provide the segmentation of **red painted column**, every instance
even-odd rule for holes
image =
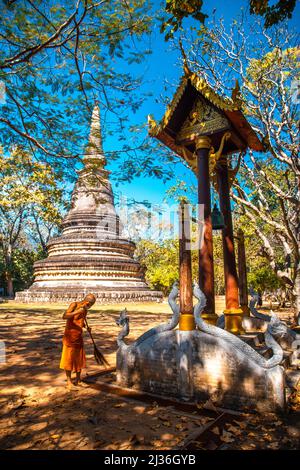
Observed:
[[[199,285],[205,296],[207,302],[205,310],[202,314],[203,318],[210,323],[215,324],[218,318],[215,312],[214,283],[213,245],[211,211],[211,204],[209,166],[209,151],[211,146],[211,142],[209,138],[205,136],[198,138],[196,143],[197,159],[198,194],[198,204],[204,206],[204,236],[203,243],[199,250]]]
[[[242,319],[241,317],[243,313],[239,305],[239,295],[238,280],[234,247],[233,227],[230,200],[230,192],[227,161],[223,157],[221,162],[218,163],[216,168],[220,205],[220,209],[223,215],[225,226],[222,231],[224,267],[225,287],[226,308],[224,312],[225,316],[225,328],[229,331],[235,334],[239,334],[243,332],[241,324]]]
[[[192,276],[192,262],[190,245],[191,239],[190,217],[188,204],[182,202],[179,207],[179,276],[180,292],[179,296],[180,302],[180,311],[179,330],[188,331],[195,329],[195,324],[193,312],[193,299]]]

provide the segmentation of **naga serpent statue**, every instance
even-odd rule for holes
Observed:
[[[249,303],[249,308],[253,316],[261,320],[268,322],[270,321],[271,317],[270,315],[266,315],[262,313],[258,312],[258,311],[255,307],[258,301],[258,293],[257,295],[253,288],[249,288],[249,293],[251,297],[251,299]],[[272,310],[271,313],[273,314]]]
[[[276,316],[271,309],[271,315],[264,314],[258,311],[255,306],[257,302],[257,296],[254,291],[250,289],[251,299],[249,303],[249,308],[251,313],[254,317],[243,317],[243,326],[247,332],[249,327],[250,330],[255,329],[259,326],[269,323],[274,315]],[[285,322],[279,319],[278,318],[276,329],[273,330],[273,336],[277,339],[283,339],[287,346],[292,346],[292,342],[298,339],[300,339],[300,335],[287,326]],[[217,325],[220,328],[225,328],[225,317],[226,316],[222,315],[218,318]],[[256,325],[252,322],[259,320],[259,321]]]
[[[206,304],[205,296],[196,283],[193,287],[193,293],[197,300],[193,311],[197,328],[190,331],[183,331],[176,329],[180,316],[180,307],[178,303],[179,285],[175,282],[169,296],[169,304],[172,310],[172,315],[169,321],[151,329],[140,336],[136,341],[126,344],[125,339],[129,334],[129,318],[125,308],[116,322],[121,328],[117,340],[118,348],[116,356],[116,382],[123,387],[138,389],[153,394],[193,401],[216,394],[216,399],[223,405],[239,409],[244,406],[258,408],[262,406],[272,410],[278,407],[282,409],[284,405],[284,370],[280,365],[283,358],[283,350],[273,337],[274,330],[280,323],[276,316],[272,316],[265,333],[265,341],[274,354],[270,359],[265,358],[249,345],[233,334],[205,322],[201,316]]]
[[[120,348],[124,347],[128,348],[128,345],[125,344],[123,340],[124,337],[128,336],[130,330],[129,325],[129,318],[127,315],[127,310],[126,308],[120,312],[120,315],[116,322],[117,325],[122,327],[122,329],[118,335],[117,339],[117,343]]]
[[[249,303],[249,307],[250,311],[254,317],[269,323],[271,319],[274,314],[273,310],[271,310],[271,315],[267,315],[260,312],[256,309],[257,297],[257,295],[252,288],[250,291],[251,299]],[[300,339],[300,335],[298,334],[293,330],[287,326],[286,322],[282,321],[281,322],[282,328],[285,329],[285,334],[290,336],[293,340],[298,338],[299,339]]]
[[[127,310],[125,309],[120,313],[120,317],[116,321],[117,325],[123,327],[119,334],[117,338],[117,343],[119,348],[128,350],[128,348],[132,348],[137,346],[147,339],[151,336],[160,333],[174,329],[178,325],[179,321],[180,313],[180,308],[176,301],[178,296],[179,288],[178,282],[175,282],[170,293],[168,298],[168,302],[172,310],[173,314],[170,320],[166,323],[157,326],[151,329],[143,334],[132,344],[128,345],[124,342],[124,338],[128,335],[130,330],[129,325],[129,318],[127,315]]]
[[[277,327],[274,332],[273,335],[279,343],[282,348],[289,351],[293,350],[289,358],[290,365],[299,367],[300,362],[299,349],[300,334],[296,333],[293,329],[289,328],[285,322],[279,320]],[[256,302],[255,293],[251,292],[252,297],[249,303],[249,307],[250,311],[255,318],[260,320],[264,323],[270,324],[275,313],[271,310],[271,315],[266,315],[259,312],[258,311],[255,306]]]
[[[194,283],[193,295],[198,299],[198,303],[194,306],[194,313],[195,321],[199,330],[222,339],[230,343],[248,357],[264,369],[270,369],[280,364],[283,358],[283,350],[273,337],[274,333],[281,335],[285,333],[285,332],[278,317],[274,314],[270,319],[267,329],[265,333],[265,342],[268,347],[272,349],[274,355],[269,359],[267,360],[245,342],[223,329],[209,324],[204,321],[201,316],[203,310],[206,304],[206,299],[198,284]]]
[[[208,324],[202,319],[201,314],[206,304],[206,299],[198,284],[194,284],[193,294],[198,299],[198,303],[194,306],[194,316],[198,329],[210,335],[215,336],[229,342],[238,349],[245,355],[249,357],[263,368],[268,369],[280,364],[283,358],[283,350],[273,337],[274,333],[279,336],[285,334],[285,329],[276,315],[272,315],[268,324],[267,330],[265,333],[265,343],[273,352],[273,356],[267,360],[246,343],[237,337],[219,327]],[[119,361],[122,361],[122,356],[126,351],[126,362],[127,366],[133,366],[135,359],[135,350],[137,346],[150,337],[157,334],[174,329],[179,324],[180,308],[176,301],[178,296],[179,288],[177,281],[173,286],[168,298],[169,304],[173,312],[173,314],[169,322],[160,325],[151,329],[142,335],[133,343],[128,345],[124,342],[124,338],[129,335],[129,319],[126,308],[120,313],[120,317],[115,322],[122,327],[117,339],[120,354]]]

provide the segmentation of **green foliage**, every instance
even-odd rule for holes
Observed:
[[[299,49],[296,47],[287,48],[283,50],[279,47],[275,47],[274,49],[268,52],[261,57],[251,59],[248,65],[244,82],[249,91],[255,96],[259,95],[262,103],[264,99],[269,102],[271,92],[273,99],[277,100],[279,106],[282,99],[280,94],[282,85],[287,90],[291,88],[291,81],[299,79]],[[251,106],[247,105],[247,101],[245,99],[245,112],[249,115],[255,115]],[[285,106],[290,107],[290,100],[289,93],[287,93]],[[278,125],[280,121],[280,116],[276,116],[275,124]]]
[[[192,18],[198,21],[203,25],[208,15],[202,12],[204,1],[202,0],[166,0],[165,7],[165,11],[169,16],[166,18],[164,17],[161,24],[161,32],[166,32],[165,36],[165,40],[171,39],[176,31],[183,28],[182,22],[186,18]],[[264,25],[266,29],[281,22],[288,18],[291,18],[296,5],[296,0],[278,0],[276,4],[270,5],[270,0],[249,0],[250,12],[252,14],[262,16],[265,20]],[[200,26],[200,34],[202,29]]]
[[[224,267],[223,258],[223,250],[222,237],[220,233],[213,232],[213,247],[214,269],[214,283],[215,295],[225,295]]]
[[[269,5],[272,3],[268,0],[250,0],[250,12],[253,14],[262,16],[265,20],[265,27],[268,28],[286,19],[287,18],[291,18],[296,5],[296,0],[278,0],[277,3]]]
[[[202,12],[203,0],[166,0],[165,10],[168,15],[171,15],[165,20],[164,20],[161,26],[161,32],[167,31],[165,37],[166,40],[170,39],[174,34],[182,25],[184,18],[190,17],[203,23],[208,16]]]
[[[272,292],[282,287],[282,285],[275,274],[271,269],[268,263],[264,260],[260,259],[258,263],[249,267],[248,280],[248,286],[252,286],[256,291],[258,290],[263,291]]]
[[[263,247],[262,242],[256,234],[253,226],[245,216],[240,214],[235,217],[235,231],[242,228],[245,239],[245,245],[247,269],[248,289],[251,285],[256,290],[271,292],[283,287],[283,283],[278,278],[263,254]],[[267,236],[270,230],[267,225],[261,220],[257,218],[257,223]],[[276,253],[277,263],[283,260],[282,248],[279,244],[276,248]],[[238,208],[236,208],[236,212],[238,213]]]
[[[146,280],[152,288],[162,291],[167,297],[174,282],[179,279],[179,245],[178,238],[174,240],[166,240],[160,243],[147,240],[142,240],[137,244],[137,248],[135,254],[145,271]],[[215,284],[216,295],[224,295],[224,274],[222,254],[222,242],[221,237],[217,235],[214,241]],[[198,254],[196,250],[192,250],[192,267],[193,279],[198,279]]]
[[[43,257],[43,251],[38,247],[32,250],[22,247],[15,249],[12,258],[12,267],[11,274],[14,286],[15,291],[22,290],[28,288],[32,284],[33,280],[33,263]],[[3,256],[3,252],[4,251],[0,250],[0,287],[5,286],[5,279],[4,272],[6,268],[6,264]]]
[[[0,80],[6,84],[6,103],[1,107],[0,126],[0,142],[6,151],[10,150],[11,145],[20,145],[35,153],[36,158],[70,174],[74,174],[74,165],[83,153],[82,144],[85,140],[93,104],[97,97],[104,112],[109,110],[106,131],[120,134],[126,130],[128,110],[138,110],[144,98],[138,91],[141,80],[132,74],[129,64],[140,63],[149,52],[142,40],[149,31],[152,20],[150,12],[151,5],[148,0],[130,0],[123,2],[115,0],[99,2],[88,0],[57,1],[45,2],[39,0],[32,2],[21,0],[10,2],[0,0],[1,7],[0,28]]]
[[[26,285],[30,282],[32,274],[32,265],[35,258],[33,246],[41,246],[42,251],[45,252],[45,246],[52,232],[59,224],[61,220],[61,211],[63,207],[63,191],[59,186],[60,178],[49,164],[36,162],[29,153],[16,146],[9,155],[0,154],[0,255],[1,259],[0,268],[0,276],[7,284],[8,294],[13,295],[12,288],[8,286],[13,282],[16,287]]]
[[[62,190],[58,188],[59,177],[53,170],[50,165],[37,162],[33,160],[29,153],[17,147],[15,147],[11,153],[7,156],[0,152],[0,206],[2,213],[15,212],[22,210],[28,212],[32,207],[36,214],[53,223],[59,223],[60,217],[58,206],[62,198]]]
[[[159,244],[148,240],[143,240],[138,243],[135,254],[142,266],[142,267],[146,269],[146,280],[152,288],[162,291],[164,295],[168,295],[170,288],[177,279],[178,281],[178,241],[174,240],[168,240]]]

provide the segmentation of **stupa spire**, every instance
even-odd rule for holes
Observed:
[[[89,140],[89,144],[91,144],[97,151],[103,153],[102,142],[102,136],[101,127],[100,116],[99,105],[97,101],[96,100],[93,110],[92,114],[90,131]]]
[[[96,164],[95,160],[101,160],[104,165],[105,163],[105,159],[103,151],[102,140],[102,133],[101,126],[100,113],[98,101],[96,101],[93,110],[91,120],[89,139],[86,149],[84,160],[87,161],[93,160]]]

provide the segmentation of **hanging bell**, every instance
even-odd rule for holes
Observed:
[[[216,204],[214,204],[214,207],[211,215],[212,217],[212,229],[215,230],[221,230],[225,227],[224,218],[222,213],[218,208]]]

